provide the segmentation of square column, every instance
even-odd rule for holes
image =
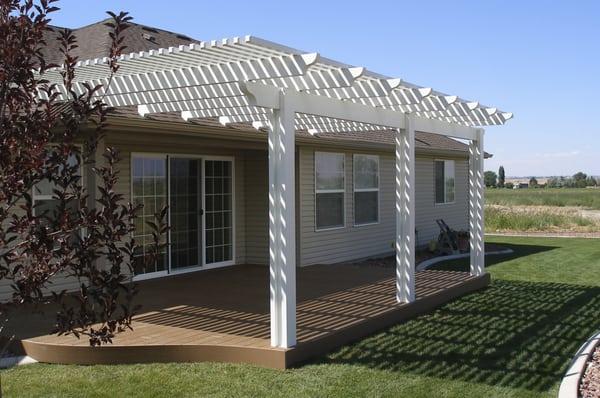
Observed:
[[[395,243],[396,253],[396,272],[397,302],[402,303],[409,303],[415,300],[415,195],[415,140],[414,121],[411,116],[406,115],[405,128],[396,130],[396,179],[395,183],[396,209],[396,239]]]
[[[484,221],[484,151],[483,147],[484,129],[477,129],[476,134],[476,139],[471,140],[469,147],[469,211],[470,233],[470,273],[474,276],[479,276],[485,273]]]
[[[289,348],[296,344],[296,249],[295,216],[295,135],[294,120],[295,114],[284,92],[280,90],[279,99],[279,109],[272,109],[269,119],[268,146],[269,181],[269,244],[270,266],[270,309],[271,343],[273,347]]]

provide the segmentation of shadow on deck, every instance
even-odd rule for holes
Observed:
[[[13,330],[19,338],[23,351],[41,362],[86,364],[107,363],[171,362],[212,361],[252,363],[268,367],[285,368],[366,336],[384,328],[432,309],[454,298],[489,285],[489,276],[474,278],[465,272],[442,271],[427,271],[416,273],[417,300],[412,304],[396,304],[394,270],[389,268],[348,265],[313,266],[297,269],[297,328],[298,344],[290,350],[270,347],[268,267],[244,265],[141,282],[137,301],[143,305],[142,312],[135,317],[134,330],[119,334],[112,345],[91,348],[85,339],[79,340],[72,336],[48,335],[53,319],[52,311],[46,311],[46,315],[19,314],[13,318]]]

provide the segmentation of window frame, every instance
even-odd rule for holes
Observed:
[[[380,156],[378,155],[355,153],[353,156],[353,224],[354,227],[360,227],[379,224],[381,219],[380,214],[380,210],[381,206],[380,199],[381,195],[380,194]],[[360,156],[370,158],[374,158],[377,163],[377,188],[356,188],[356,158]],[[356,198],[355,194],[358,192],[377,192],[377,217],[376,221],[364,223],[356,223]]]
[[[36,202],[41,201],[49,201],[56,200],[53,193],[48,194],[46,195],[35,192],[38,190],[36,186],[38,184],[34,184],[31,188],[31,199],[33,208],[32,210],[34,216],[38,216],[36,209]],[[84,163],[81,158],[83,149],[83,146],[79,144],[74,145],[79,149],[79,174],[81,181],[81,185],[85,190],[87,187],[87,179],[84,166]],[[82,238],[85,233],[85,229],[81,227],[79,233]]]
[[[322,151],[314,151],[313,158],[313,168],[314,198],[313,196],[314,204],[314,224],[315,232],[319,232],[343,229],[346,227],[346,153],[342,152]],[[342,155],[342,189],[318,189],[317,178],[317,154],[323,154]],[[318,194],[326,194],[330,193],[342,193],[342,224],[338,226],[323,227],[319,228],[318,224],[317,199]]]
[[[434,159],[433,176],[434,206],[443,206],[455,204],[456,200],[456,161],[453,159]],[[444,166],[444,202],[438,202],[436,195],[437,190],[436,167],[436,162],[443,162]],[[453,173],[453,189],[454,197],[452,201],[448,201],[447,195],[446,184],[447,179],[446,172],[446,163],[451,162],[453,165],[452,169]]]

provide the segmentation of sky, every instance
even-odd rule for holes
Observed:
[[[495,155],[485,163],[486,170],[496,170],[503,164],[507,176],[534,176],[571,175],[579,171],[600,176],[600,1],[495,1],[382,1],[324,1],[304,0],[300,2],[247,0],[209,1],[169,1],[62,0],[57,4],[62,10],[53,15],[53,24],[75,28],[104,19],[106,10],[130,12],[135,22],[185,34],[199,40],[211,40],[249,34],[273,41],[377,72],[514,113],[515,117],[504,126],[486,128],[485,150]]]

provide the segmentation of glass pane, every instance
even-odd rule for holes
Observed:
[[[137,157],[132,158],[132,202],[135,204],[143,204],[142,210],[138,213],[139,217],[135,221],[135,228],[134,235],[136,242],[141,246],[135,249],[134,272],[136,275],[145,273],[165,270],[167,265],[166,250],[156,262],[150,255],[152,241],[151,230],[146,223],[155,221],[154,213],[160,210],[166,201],[166,163],[164,159]]]
[[[315,163],[316,185],[316,190],[340,189],[344,189],[344,154],[335,153],[315,152]]]
[[[200,198],[199,191],[200,159],[170,158],[170,174],[171,228],[171,268],[175,269],[196,266],[200,265],[199,253],[200,247],[200,219],[199,204]]]
[[[445,181],[444,170],[445,170],[443,161],[435,161],[435,203],[445,203]]]
[[[141,158],[134,158],[132,162],[132,176],[135,177],[142,177],[143,175],[143,159]]]
[[[358,225],[378,222],[378,192],[355,192],[354,197],[355,224]]]
[[[205,197],[205,204],[207,228],[205,233],[206,245],[206,263],[209,264],[232,260],[232,213],[232,165],[230,161],[226,161],[206,160],[205,165],[207,177],[205,182],[207,193]],[[208,178],[210,172],[212,177]]]
[[[343,209],[344,201],[344,193],[322,193],[316,195],[316,223],[318,229],[340,227],[344,225],[344,219],[343,221],[344,213]]]
[[[454,161],[450,160],[444,162],[445,168],[444,167],[445,177],[445,184],[446,202],[454,202],[455,184],[455,172]]]
[[[359,189],[378,188],[378,156],[356,155],[354,157],[354,179],[355,189]]]

